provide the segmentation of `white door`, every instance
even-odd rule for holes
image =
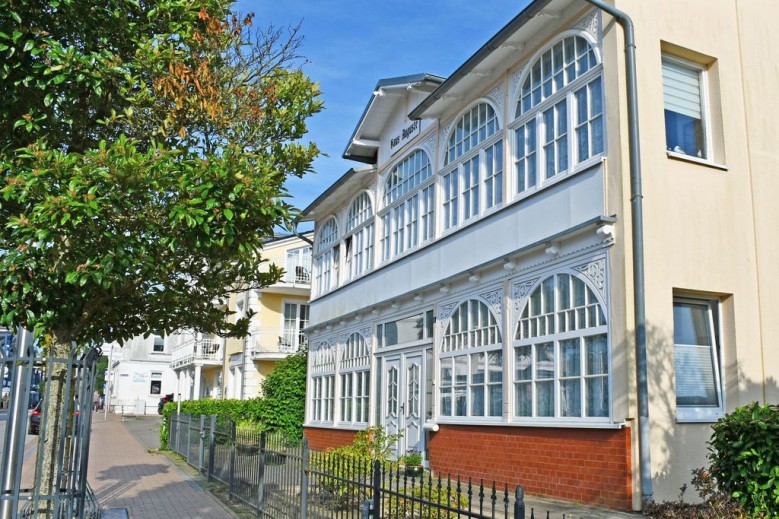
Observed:
[[[383,380],[384,399],[383,404],[383,426],[388,434],[400,433],[404,434],[397,444],[396,456],[400,456],[411,450],[422,451],[424,446],[422,440],[422,403],[423,366],[421,353],[415,352],[386,358],[384,363]]]

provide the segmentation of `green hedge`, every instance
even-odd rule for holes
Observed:
[[[226,399],[211,399],[181,401],[181,412],[192,416],[215,415],[220,419],[229,418],[239,424],[253,424],[263,430],[279,432],[290,438],[302,439],[305,404],[307,351],[290,356],[278,362],[275,368],[262,383],[263,397],[246,400]],[[176,412],[178,403],[167,403],[163,409],[163,418],[160,430],[161,446],[165,450],[168,446],[168,425],[170,415]]]
[[[719,420],[713,427],[714,432],[709,442],[711,469],[720,487],[731,495],[756,517],[779,517],[779,405],[760,405],[756,402],[739,408]]]

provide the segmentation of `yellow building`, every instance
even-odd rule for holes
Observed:
[[[311,248],[309,235],[279,237],[266,241],[261,257],[267,261],[264,268],[273,263],[286,271],[279,283],[258,290],[254,289],[232,296],[228,302],[237,319],[253,311],[249,327],[249,335],[243,339],[225,338],[194,333],[177,334],[173,340],[171,366],[176,370],[182,399],[219,398],[247,399],[261,396],[261,383],[280,360],[308,346],[302,331],[308,323],[308,304],[311,282]]]
[[[306,435],[314,448],[349,442],[353,432],[375,424],[404,434],[397,451],[422,450],[426,464],[436,471],[524,484],[527,492],[626,509],[641,509],[643,499],[674,499],[694,468],[706,466],[711,424],[738,405],[778,401],[779,323],[770,317],[779,306],[779,176],[775,172],[779,151],[773,123],[779,119],[779,77],[773,63],[779,48],[779,4],[772,0],[534,0],[447,79],[423,73],[379,81],[343,156],[365,164],[348,172],[303,212],[315,224]]]

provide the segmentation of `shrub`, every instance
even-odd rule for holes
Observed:
[[[391,495],[386,499],[384,504],[385,516],[395,519],[453,519],[463,516],[455,510],[449,510],[422,502],[429,502],[456,509],[467,509],[469,504],[467,496],[457,491],[449,486],[441,485],[433,481],[422,481],[419,485],[413,486],[407,495]]]
[[[703,469],[692,470],[692,484],[703,502],[695,504],[685,502],[686,485],[681,487],[678,501],[666,501],[662,503],[650,503],[644,511],[644,516],[655,519],[675,519],[679,518],[692,519],[741,519],[749,516],[737,501],[732,498],[726,493],[718,489],[715,478],[707,471]]]
[[[713,427],[714,431],[709,446],[712,472],[721,488],[740,502],[743,507],[755,516],[779,517],[779,405],[760,405],[756,402],[739,408],[719,420]]]

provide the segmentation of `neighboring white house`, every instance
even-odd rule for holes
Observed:
[[[122,414],[156,414],[159,400],[163,395],[177,392],[177,381],[175,373],[170,367],[170,337],[166,338],[156,335],[145,337],[136,337],[121,346],[115,343],[103,345],[103,354],[109,357],[106,398],[105,403],[110,406],[110,411]]]

